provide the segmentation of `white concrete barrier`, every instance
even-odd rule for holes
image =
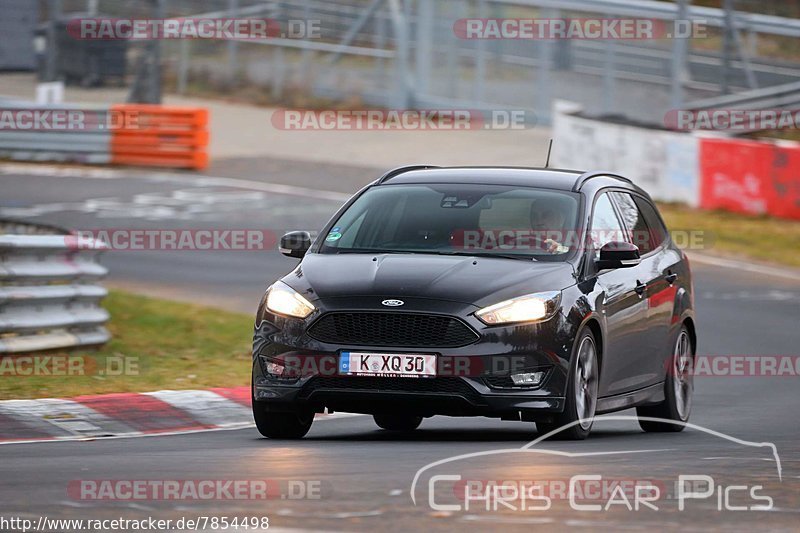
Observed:
[[[694,206],[699,206],[700,188],[699,136],[693,134],[645,128],[639,126],[615,123],[581,116],[581,106],[569,102],[557,101],[554,110],[554,144],[552,161],[554,167],[582,170],[600,169],[619,172],[632,180],[644,189],[656,200],[681,202]]]

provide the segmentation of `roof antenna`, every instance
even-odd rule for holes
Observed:
[[[549,167],[551,155],[553,144],[553,139],[551,138],[549,142],[549,144],[545,169],[548,169]]]

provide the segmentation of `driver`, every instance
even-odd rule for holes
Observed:
[[[563,232],[565,221],[564,213],[559,209],[548,206],[540,210],[532,209],[531,216],[531,225],[533,230],[543,236],[552,235],[561,235]],[[569,248],[552,238],[548,238],[543,241],[546,252],[553,254],[560,254],[568,252]]]

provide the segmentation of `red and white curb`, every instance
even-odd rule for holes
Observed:
[[[79,440],[115,437],[134,437],[253,427],[249,387],[205,389],[203,390],[161,391],[145,393],[123,393],[60,399],[16,400],[0,401],[0,444]],[[317,415],[317,420],[340,418],[353,415],[336,413],[329,415]]]

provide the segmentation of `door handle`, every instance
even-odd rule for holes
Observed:
[[[665,278],[667,282],[671,285],[676,281],[678,277],[678,273],[669,273]]]
[[[646,284],[643,283],[637,280],[637,285],[634,290],[640,296],[642,296],[646,289]]]

